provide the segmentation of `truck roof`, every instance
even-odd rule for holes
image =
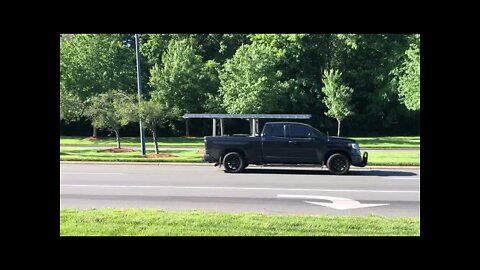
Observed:
[[[297,124],[310,126],[309,124],[298,122],[266,122],[265,125],[268,124]]]

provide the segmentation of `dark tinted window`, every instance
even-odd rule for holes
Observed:
[[[314,134],[313,136],[311,129],[308,127],[300,125],[290,125],[290,137],[295,138],[309,138],[315,136]]]
[[[266,128],[265,132],[265,136],[276,137],[284,137],[284,125],[280,125],[278,124],[276,125],[267,125]]]

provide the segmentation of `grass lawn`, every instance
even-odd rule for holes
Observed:
[[[174,156],[168,157],[148,158],[142,157],[139,150],[132,152],[117,153],[101,152],[97,149],[76,149],[60,148],[60,161],[116,161],[139,162],[202,162],[201,158],[202,154],[198,151],[174,150],[170,150],[158,151],[160,153]],[[154,154],[154,150],[147,150],[145,154]]]
[[[402,166],[420,166],[420,152],[386,152],[369,152],[368,165],[381,165]]]
[[[116,146],[116,140],[115,136],[111,137],[101,137],[97,140],[91,140],[86,137],[82,137],[60,136],[60,145],[70,145],[87,146],[91,145],[102,146]],[[157,138],[159,147],[163,146],[167,147],[203,147],[204,145],[203,137],[160,137]],[[140,147],[140,141],[139,137],[121,137],[121,146],[131,146]],[[145,137],[146,146],[154,146],[153,139],[150,137]]]
[[[356,140],[359,144],[361,149],[364,148],[420,148],[420,136],[412,136],[410,137],[367,137],[369,138],[361,137],[353,137],[352,139]]]
[[[353,138],[359,143],[361,148],[420,148],[420,136],[414,136],[412,137],[385,137]],[[83,146],[94,145],[101,146],[105,145],[110,146],[115,146],[116,142],[115,137],[103,137],[96,140],[90,140],[85,137],[74,137],[60,136],[60,143],[62,146],[73,145]],[[203,147],[204,145],[203,137],[161,137],[157,140],[159,141],[159,146],[170,147]],[[126,137],[121,139],[122,146],[131,146],[140,147],[140,141],[138,137]],[[153,146],[153,141],[151,137],[146,137],[146,146]]]
[[[180,212],[169,212],[153,209],[112,209],[88,210],[64,209],[60,212],[60,236],[67,236],[420,236],[420,222],[418,218],[389,218],[377,216],[358,217],[342,216],[270,215],[250,213],[246,214],[238,214],[194,211]]]

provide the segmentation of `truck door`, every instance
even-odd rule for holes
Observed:
[[[312,129],[307,126],[303,125],[295,124],[288,124],[286,128],[289,146],[288,150],[290,158],[293,162],[301,164],[304,163],[311,164],[315,163],[319,163],[319,158],[317,154],[317,148],[319,141]]]
[[[289,143],[289,138],[287,138],[286,129],[286,124],[280,123],[278,124],[269,124],[265,126],[262,136],[262,145],[263,157],[264,163],[292,163],[292,158],[289,153],[291,146]]]

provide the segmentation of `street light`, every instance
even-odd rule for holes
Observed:
[[[138,34],[135,34],[136,59],[137,71],[137,76],[138,94],[139,104],[141,103],[142,99],[141,76],[140,69],[139,49]],[[142,156],[145,156],[145,143],[144,130],[142,126],[142,122],[140,117],[139,121],[140,131],[141,148],[141,152]]]

